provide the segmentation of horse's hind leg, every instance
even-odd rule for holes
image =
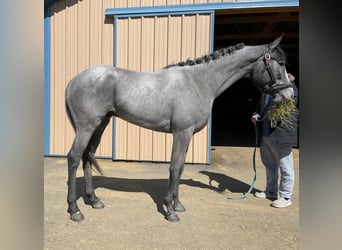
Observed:
[[[68,193],[67,197],[68,207],[68,211],[70,215],[71,220],[78,222],[82,221],[84,218],[83,214],[80,211],[77,205],[76,184],[76,172],[80,162],[82,156],[84,152],[93,133],[94,129],[90,130],[82,130],[80,131],[76,130],[76,135],[72,146],[68,154]]]
[[[85,203],[90,205],[94,208],[99,209],[104,208],[104,204],[102,202],[96,195],[94,189],[92,179],[92,170],[91,161],[89,158],[89,154],[93,154],[94,155],[97,148],[100,142],[103,133],[110,120],[110,116],[106,116],[100,125],[95,131],[89,143],[86,151],[84,152],[83,157],[83,169],[85,178],[86,192],[85,199]]]
[[[83,158],[83,168],[85,180],[86,189],[86,193],[84,199],[86,204],[90,205],[94,208],[104,208],[104,204],[101,201],[95,194],[93,186],[92,177],[92,170],[91,163],[88,157],[89,151],[88,153],[88,149],[84,154]]]

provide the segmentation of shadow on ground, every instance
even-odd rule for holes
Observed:
[[[166,212],[163,206],[163,198],[167,191],[168,181],[167,179],[133,179],[112,177],[100,176],[93,176],[93,183],[94,189],[101,188],[109,189],[114,191],[129,192],[143,192],[149,195],[153,200],[157,207],[158,212],[165,216]],[[250,185],[238,180],[219,173],[204,171],[200,171],[198,172],[209,177],[208,184],[207,184],[191,179],[181,179],[179,184],[200,188],[204,188],[222,193],[227,190],[233,193],[244,193],[249,189]],[[77,177],[77,200],[81,197],[85,200],[85,188],[85,181],[84,177]],[[212,186],[212,181],[218,182],[218,186],[216,187]],[[253,189],[252,193],[259,190]]]
[[[209,185],[210,187],[215,189],[215,191],[219,192],[223,192],[227,190],[233,193],[242,193],[247,191],[250,187],[250,185],[231,177],[229,177],[223,174],[219,173],[212,172],[206,171],[200,171],[199,173],[203,174],[208,176],[209,180]],[[218,183],[218,184],[217,188],[214,188],[211,183],[214,181]],[[260,191],[260,190],[253,188],[251,192],[253,194]]]

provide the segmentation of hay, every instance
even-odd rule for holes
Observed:
[[[289,127],[296,126],[296,116],[298,112],[298,110],[296,107],[293,99],[289,99],[283,101],[279,103],[273,103],[268,113],[270,121],[270,124],[272,128],[276,127],[280,122],[285,127]]]

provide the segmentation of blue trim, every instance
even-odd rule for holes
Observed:
[[[67,155],[63,154],[48,154],[50,155],[46,155],[44,156],[51,157],[67,157]],[[96,159],[112,159],[112,157],[108,156],[95,156]]]
[[[130,18],[139,17],[151,17],[158,16],[158,17],[171,15],[173,16],[182,15],[201,14],[207,14],[214,13],[214,11],[210,10],[202,10],[200,11],[186,11],[168,12],[162,12],[144,13],[119,15],[115,15],[115,17],[119,19],[121,18],[125,18],[132,17]]]
[[[208,143],[207,148],[208,164],[211,164],[212,158],[211,152],[212,140],[212,116],[211,113],[208,122]],[[214,52],[214,40],[215,28],[214,30],[215,24],[215,12],[213,12],[211,16],[211,22],[210,47],[210,53]]]
[[[215,3],[195,4],[174,5],[164,6],[141,7],[135,8],[110,8],[105,10],[105,15],[113,15],[117,16],[122,15],[129,16],[156,15],[156,13],[161,14],[183,12],[187,11],[188,12],[211,11],[230,9],[258,8],[273,7],[295,7],[299,6],[299,0],[264,0],[260,1],[236,2]]]
[[[50,58],[51,60],[50,55],[51,51],[50,44],[51,33],[50,26],[50,8],[46,8],[44,12],[44,154],[45,156],[49,155],[50,151]]]

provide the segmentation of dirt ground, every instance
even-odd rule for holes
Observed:
[[[110,160],[98,160],[105,173],[105,177],[94,174],[94,183],[96,194],[106,204],[104,209],[96,210],[85,204],[81,196],[84,189],[84,180],[81,166],[78,170],[78,204],[86,219],[79,223],[71,221],[67,212],[66,194],[67,167],[65,158],[45,158],[44,189],[44,249],[209,249],[298,249],[299,241],[299,150],[293,149],[296,179],[292,199],[293,205],[283,209],[270,207],[271,200],[257,198],[251,195],[242,200],[230,200],[226,197],[236,197],[247,191],[254,175],[252,164],[253,148],[243,147],[214,147],[212,151],[212,165],[186,164],[180,187],[180,198],[187,211],[179,214],[180,222],[172,223],[164,219],[163,197],[166,191],[168,180],[168,163],[126,162],[114,162]],[[257,180],[253,192],[263,190],[265,186],[265,170],[257,153]]]

